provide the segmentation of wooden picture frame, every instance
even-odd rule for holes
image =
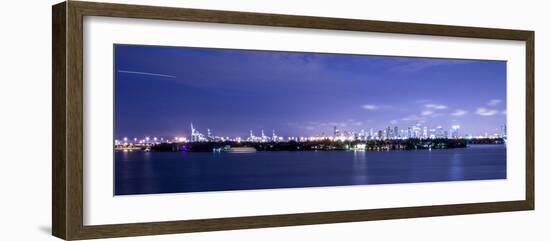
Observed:
[[[529,210],[534,210],[534,32],[530,31],[393,22],[255,13],[205,10],[116,4],[72,1],[67,1],[53,6],[52,11],[53,38],[52,45],[53,114],[52,185],[52,232],[54,236],[69,240],[180,233],[317,224],[408,218]],[[392,208],[292,214],[159,222],[87,226],[83,224],[83,50],[83,16],[102,16],[122,18],[133,18],[270,26],[408,34],[525,41],[526,79],[526,151],[525,162],[526,166],[525,199],[507,201],[483,203]]]

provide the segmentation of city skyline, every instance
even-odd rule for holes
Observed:
[[[432,127],[458,125],[464,134],[480,135],[486,133],[499,133],[501,127],[506,125],[506,65],[505,61],[470,60],[308,53],[149,46],[115,45],[115,138],[146,136],[189,136],[188,123],[199,123],[201,131],[208,129],[225,136],[245,136],[250,129],[257,131],[264,130],[270,134],[273,129],[281,136],[312,136],[330,132],[335,127],[350,131],[379,130],[396,126],[410,127],[418,123]]]
[[[119,139],[115,139],[115,145],[140,144],[170,143],[177,142],[221,142],[226,141],[239,142],[243,141],[250,142],[275,142],[298,141],[318,141],[322,140],[339,141],[363,141],[396,140],[419,139],[427,140],[434,139],[488,139],[507,138],[507,132],[506,125],[501,126],[497,132],[487,132],[481,135],[473,135],[470,133],[462,133],[459,125],[454,125],[447,129],[441,126],[433,128],[427,125],[423,126],[419,124],[413,126],[402,128],[395,126],[387,126],[386,128],[376,130],[373,128],[358,131],[341,129],[334,125],[332,134],[323,132],[319,135],[305,136],[279,136],[275,130],[266,133],[263,129],[258,132],[250,129],[247,135],[232,136],[222,135],[213,132],[210,128],[206,128],[206,133],[202,132],[194,127],[193,123],[190,123],[190,130],[189,135],[179,136],[159,136],[123,137]]]

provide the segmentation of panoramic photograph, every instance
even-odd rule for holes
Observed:
[[[284,188],[311,188],[362,185],[395,184],[506,179],[506,142],[506,61],[300,52],[136,45],[114,44],[114,53],[114,195],[124,195],[252,190]]]

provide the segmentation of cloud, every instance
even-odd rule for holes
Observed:
[[[371,110],[375,110],[379,109],[379,107],[375,105],[367,104],[366,104],[362,106],[364,109]]]
[[[364,126],[365,122],[369,122],[371,120],[363,120],[365,121],[354,119],[348,119],[344,121],[331,121],[327,122],[317,121],[307,121],[299,123],[292,122],[294,123],[290,124],[289,122],[289,125],[295,127],[304,129],[310,131],[332,131],[333,126],[334,127],[345,128],[355,129],[353,128],[359,128]]]
[[[434,112],[430,110],[425,110],[421,112],[421,115],[424,116],[429,116],[434,114]]]
[[[390,105],[383,105],[369,104],[365,104],[361,106],[364,109],[371,111],[378,110],[383,110],[381,109],[387,110],[394,109],[394,106]]]
[[[485,105],[489,107],[478,107],[475,113],[478,115],[483,116],[493,116],[499,114],[505,115],[506,114],[506,110],[499,111],[499,110],[493,108],[495,108],[503,102],[501,99],[492,99],[486,103],[487,104]]]
[[[480,107],[476,109],[476,114],[483,116],[491,116],[495,115],[499,113],[499,111],[494,109],[489,109],[482,107]]]
[[[400,119],[403,121],[419,121],[424,120],[424,117],[423,117],[416,115],[411,115],[407,116],[403,118]]]
[[[435,104],[426,104],[424,105],[426,108],[440,110],[447,109],[447,106],[443,105]]]
[[[488,106],[495,106],[501,103],[503,101],[499,99],[493,99],[488,102],[487,103]]]
[[[420,104],[427,103],[431,101],[427,99],[418,99],[420,100],[416,100],[415,103]]]
[[[393,71],[404,72],[416,72],[438,66],[447,65],[466,64],[474,62],[469,60],[451,59],[429,58],[404,58],[390,62],[392,64],[389,69]]]
[[[453,116],[463,116],[467,114],[467,111],[461,109],[457,109],[452,113],[450,114]]]
[[[225,91],[251,91],[261,88],[265,88],[265,83],[269,82],[271,86],[278,87],[292,84],[295,89],[305,88],[309,89],[312,83],[323,86],[324,81],[332,81],[333,75],[329,61],[335,56],[328,54],[319,54],[269,51],[245,51],[193,48],[184,48],[172,57],[180,66],[188,66],[184,68],[174,69],[175,73],[170,73],[178,78],[171,78],[175,83],[196,88],[213,90],[218,89]]]

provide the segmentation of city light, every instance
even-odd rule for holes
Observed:
[[[468,140],[479,139],[506,139],[506,125],[501,126],[500,132],[491,133],[487,132],[481,135],[465,134],[460,132],[461,126],[457,124],[453,124],[447,131],[443,126],[438,125],[434,128],[418,123],[402,128],[396,125],[377,130],[372,128],[366,130],[362,129],[358,131],[341,129],[334,125],[332,135],[327,135],[320,131],[321,135],[303,136],[278,136],[275,130],[271,130],[271,135],[266,135],[264,130],[255,131],[251,129],[248,136],[238,136],[232,137],[215,135],[212,129],[206,128],[206,135],[202,133],[191,123],[189,139],[183,136],[165,137],[156,137],[150,138],[148,135],[143,138],[134,137],[134,138],[123,137],[122,140],[115,139],[115,146],[121,146],[126,149],[130,148],[147,147],[158,144],[169,143],[220,142],[233,142],[238,143],[245,142],[249,143],[286,142],[316,142],[327,141],[331,142],[378,141],[404,140],[413,139],[424,140],[447,139],[464,139]],[[357,150],[365,149],[362,143],[349,148]],[[260,133],[259,137],[254,133]]]

